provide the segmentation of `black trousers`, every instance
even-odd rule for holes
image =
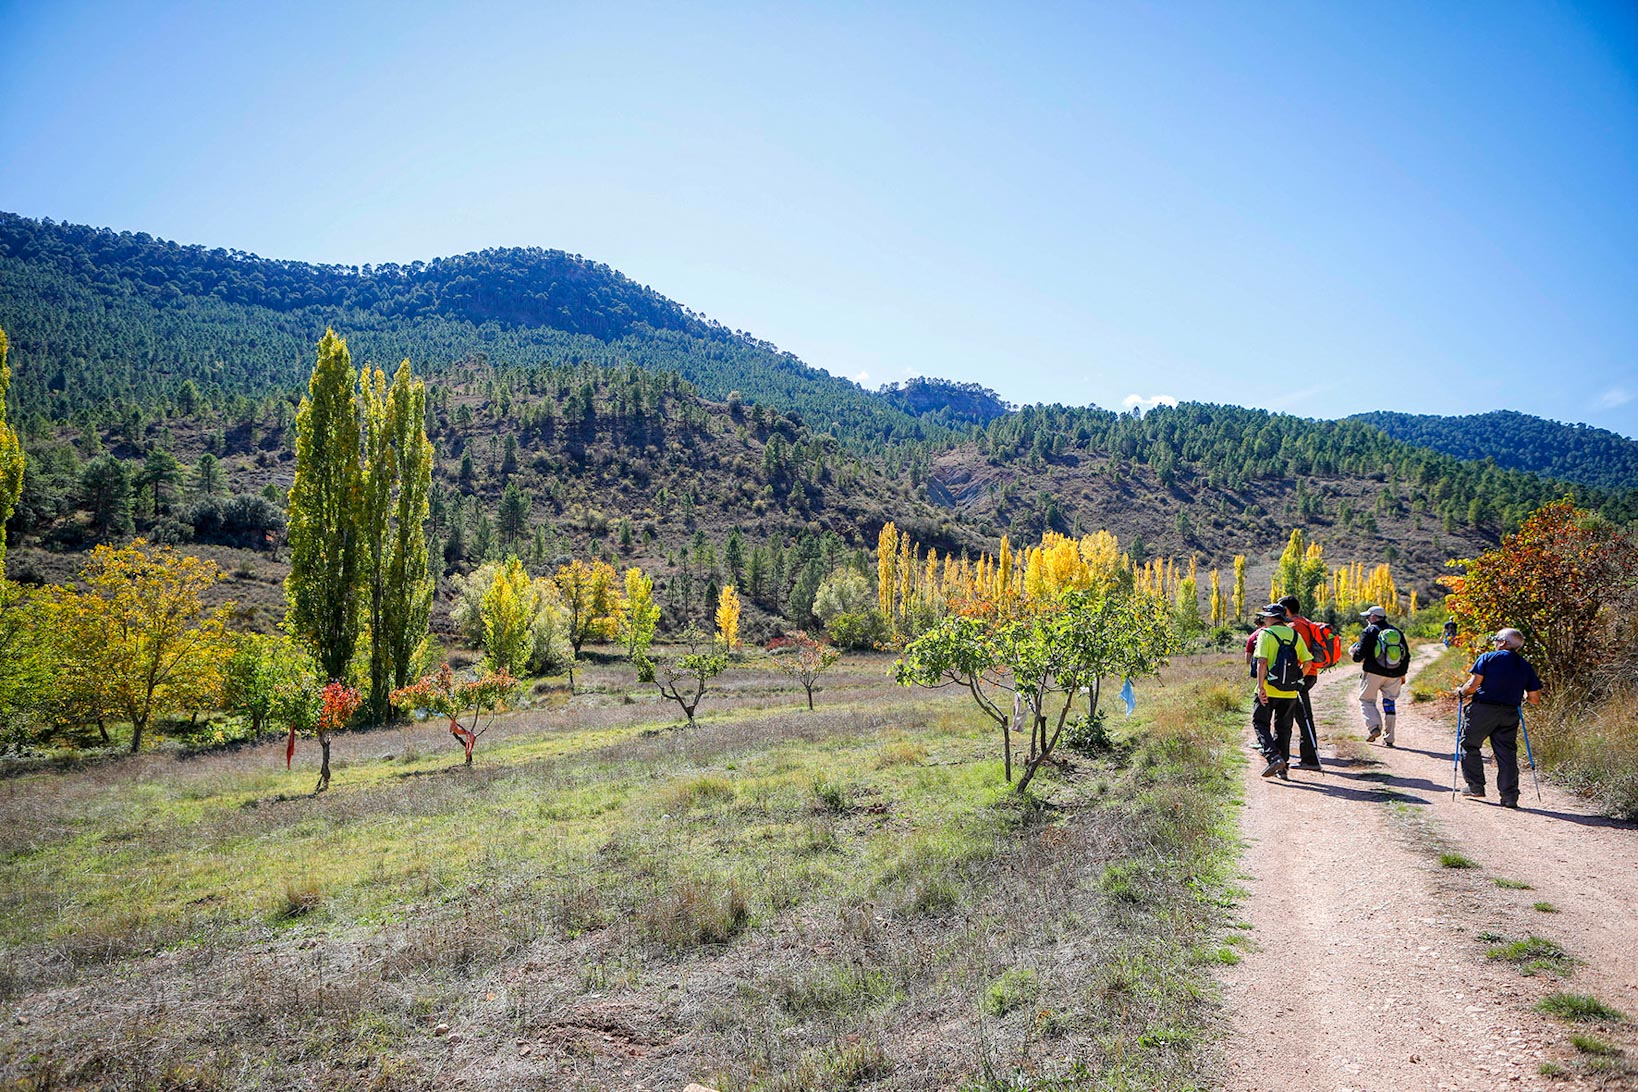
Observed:
[[[1496,783],[1501,802],[1505,804],[1517,802],[1519,794],[1519,775],[1517,759],[1517,733],[1519,725],[1518,708],[1473,702],[1468,707],[1463,728],[1461,769],[1468,788],[1481,792],[1485,789],[1485,776],[1480,747],[1486,739],[1490,740],[1496,763]]]
[[[1319,765],[1319,758],[1317,751],[1317,723],[1314,718],[1310,697],[1310,692],[1317,681],[1317,675],[1305,675],[1299,691],[1300,710],[1299,714],[1298,733],[1299,755],[1302,763]]]
[[[1283,698],[1270,695],[1265,703],[1253,703],[1253,725],[1260,750],[1266,760],[1289,759],[1290,742],[1293,723],[1300,712],[1300,702],[1298,697]]]

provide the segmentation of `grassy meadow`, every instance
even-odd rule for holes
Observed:
[[[722,1089],[1198,1087],[1211,1083],[1212,966],[1237,959],[1230,933],[1238,725],[1244,708],[1234,659],[1187,659],[1141,689],[1138,715],[1112,718],[1122,745],[1103,757],[1063,753],[1021,799],[1002,780],[997,732],[960,692],[907,690],[890,683],[888,657],[849,656],[825,677],[815,712],[781,675],[753,659],[730,670],[690,731],[623,667],[591,667],[571,701],[505,716],[479,743],[473,768],[438,724],[340,736],[331,791],[311,797],[317,748],[308,743],[287,773],[279,743],[189,755],[178,750],[13,771],[0,782],[0,986],[9,1016],[0,1037],[0,1074],[11,1088],[678,1088],[691,1079]]]

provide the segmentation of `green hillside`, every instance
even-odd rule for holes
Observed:
[[[29,450],[24,496],[11,525],[26,552],[19,565],[48,579],[71,571],[67,555],[128,531],[226,549],[252,548],[279,531],[295,404],[326,325],[347,337],[355,360],[390,365],[406,357],[431,381],[430,429],[438,454],[433,526],[451,573],[503,552],[527,552],[536,562],[588,550],[661,568],[661,585],[685,614],[697,614],[710,597],[696,591],[750,574],[725,562],[729,537],[738,535],[736,555],[763,551],[748,598],[767,613],[802,619],[818,566],[869,547],[888,519],[940,551],[993,549],[1001,536],[1109,528],[1145,550],[1225,563],[1233,553],[1276,554],[1295,524],[1319,530],[1334,556],[1403,559],[1407,579],[1432,591],[1448,556],[1477,552],[1566,487],[1534,474],[1411,445],[1362,420],[1327,422],[1228,406],[1185,404],[1134,416],[1090,407],[1009,406],[984,387],[927,378],[869,393],[746,334],[726,329],[601,264],[555,250],[501,249],[400,266],[315,266],[0,213],[0,323],[12,341],[13,410]],[[1578,499],[1621,519],[1638,515],[1634,493],[1576,486]],[[224,480],[201,485],[199,465],[209,455]]]
[[[1613,432],[1582,424],[1565,424],[1506,409],[1487,413],[1461,416],[1418,415],[1380,411],[1355,415],[1352,419],[1373,425],[1394,438],[1468,460],[1492,460],[1499,466],[1614,491],[1638,489],[1638,442]]]

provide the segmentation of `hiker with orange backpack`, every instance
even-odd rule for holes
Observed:
[[[1307,646],[1313,658],[1303,664],[1303,678],[1299,696],[1298,718],[1303,731],[1299,732],[1299,769],[1318,770],[1322,768],[1317,750],[1317,722],[1314,716],[1310,695],[1321,670],[1337,660],[1340,653],[1340,641],[1328,625],[1316,622],[1301,615],[1299,597],[1289,594],[1278,601],[1284,609],[1290,624]]]
[[[1359,640],[1350,649],[1352,660],[1363,667],[1359,700],[1364,722],[1368,730],[1367,741],[1373,741],[1383,735],[1386,748],[1395,747],[1396,702],[1408,671],[1410,656],[1408,643],[1402,631],[1388,622],[1386,611],[1380,606],[1373,606],[1361,615],[1366,624]],[[1381,701],[1381,711],[1376,707],[1379,694]]]

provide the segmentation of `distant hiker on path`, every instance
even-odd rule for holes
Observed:
[[[1317,724],[1313,712],[1310,695],[1323,665],[1321,658],[1322,640],[1315,623],[1301,615],[1299,597],[1289,594],[1279,600],[1292,627],[1309,650],[1313,658],[1303,663],[1303,676],[1299,693],[1299,719],[1302,730],[1298,732],[1300,760],[1298,766],[1302,769],[1319,770],[1321,766],[1317,750]]]
[[[1367,624],[1359,640],[1350,649],[1352,661],[1362,664],[1363,670],[1359,700],[1364,721],[1368,729],[1367,742],[1383,736],[1386,747],[1395,747],[1396,702],[1408,670],[1410,658],[1408,644],[1403,632],[1388,623],[1386,611],[1380,606],[1373,606],[1361,615]],[[1376,706],[1379,693],[1381,698],[1381,710]]]
[[[1261,776],[1288,779],[1291,727],[1300,709],[1299,697],[1303,678],[1303,666],[1313,657],[1303,640],[1288,622],[1284,608],[1278,604],[1271,604],[1258,615],[1266,624],[1258,633],[1254,651],[1254,668],[1257,681],[1256,702],[1253,712],[1253,724],[1260,750],[1268,763]]]
[[[1454,643],[1458,634],[1457,623],[1452,619],[1446,621],[1443,626],[1442,637],[1443,644],[1447,648],[1451,647]]]
[[[1538,703],[1542,684],[1533,668],[1519,652],[1524,636],[1517,629],[1503,628],[1491,639],[1496,648],[1478,657],[1465,683],[1456,690],[1458,701],[1471,696],[1461,737],[1461,770],[1467,785],[1461,794],[1464,798],[1482,799],[1485,795],[1485,777],[1480,747],[1488,737],[1495,760],[1497,789],[1502,807],[1518,808],[1519,780],[1517,757],[1517,737],[1523,700]]]

